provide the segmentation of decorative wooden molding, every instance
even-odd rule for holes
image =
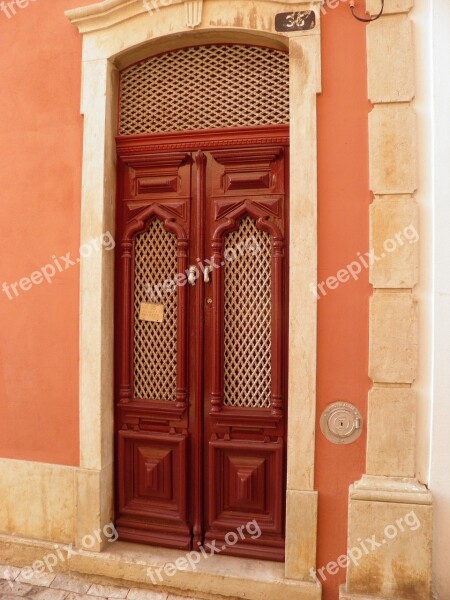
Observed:
[[[200,147],[205,150],[218,150],[226,148],[239,148],[251,147],[255,145],[284,146],[289,145],[289,125],[275,125],[270,126],[231,128],[224,132],[220,130],[209,130],[205,131],[162,134],[156,134],[116,137],[116,144],[118,155],[129,164],[135,164],[131,156],[139,154],[138,163],[142,160],[142,154],[171,150],[188,151],[195,151]],[[272,147],[270,155],[272,156],[274,151]]]

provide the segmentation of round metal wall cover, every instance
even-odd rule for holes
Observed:
[[[358,409],[350,403],[341,401],[329,405],[324,411],[320,420],[320,424],[323,435],[330,441],[336,444],[350,444],[357,440],[361,435],[363,428],[363,419]]]

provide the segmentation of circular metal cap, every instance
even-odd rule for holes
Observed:
[[[336,402],[328,406],[324,411],[320,420],[320,424],[323,435],[330,441],[336,444],[349,444],[357,440],[361,436],[363,425],[363,419],[358,409],[353,405],[347,402]]]

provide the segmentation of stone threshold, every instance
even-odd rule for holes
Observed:
[[[52,571],[80,575],[96,584],[148,589],[209,600],[220,598],[251,600],[321,600],[321,588],[319,584],[286,579],[284,575],[285,565],[280,563],[224,556],[214,556],[201,559],[195,570],[176,570],[172,577],[161,571],[161,584],[157,570],[187,555],[181,551],[150,547],[118,541],[107,545],[104,551],[99,553],[72,549],[68,553],[66,545],[5,535],[0,535],[0,563],[21,567],[30,566],[36,561],[43,561],[45,557],[53,553],[59,557]],[[148,573],[149,568],[158,584],[154,585]]]

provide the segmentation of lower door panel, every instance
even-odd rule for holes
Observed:
[[[187,463],[187,438],[183,435],[151,434],[141,434],[121,431],[119,435],[119,449],[118,459],[123,467],[119,476],[119,517],[117,523],[119,533],[128,539],[139,541],[144,540],[152,544],[189,550],[191,545],[191,531],[187,519],[186,475]]]
[[[216,440],[210,442],[210,478],[213,483],[209,506],[210,522],[206,537],[207,541],[217,540],[220,551],[251,557],[256,556],[270,560],[284,560],[284,544],[282,510],[282,496],[279,492],[283,485],[283,443],[244,443],[237,441]]]

